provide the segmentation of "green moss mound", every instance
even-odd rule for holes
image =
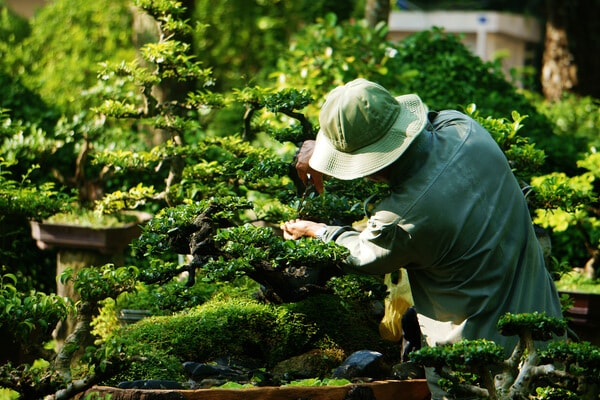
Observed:
[[[345,357],[358,350],[368,349],[382,352],[392,358],[399,353],[399,345],[386,342],[379,337],[377,319],[370,315],[369,307],[353,308],[333,295],[318,295],[301,302],[275,306],[247,298],[213,299],[196,308],[169,316],[150,317],[120,330],[106,341],[108,354],[124,353],[142,360],[134,362],[124,371],[105,384],[114,384],[126,380],[156,379],[186,381],[181,363],[189,361],[209,363],[224,357],[236,360],[250,360],[268,369],[282,361],[318,348],[331,350]]]
[[[107,341],[108,351],[113,353],[123,351],[132,356],[139,356],[149,361],[134,363],[130,369],[119,376],[114,380],[131,379],[175,379],[172,366],[157,368],[155,362],[156,354],[162,354],[158,358],[163,360],[174,359],[180,366],[185,361],[210,362],[220,357],[249,358],[268,366],[306,350],[316,332],[316,327],[308,322],[302,315],[293,313],[283,308],[265,304],[249,299],[223,299],[210,301],[194,309],[171,316],[151,317],[123,329]]]

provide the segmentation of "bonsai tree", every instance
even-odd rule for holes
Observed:
[[[548,341],[557,336],[564,335],[567,325],[566,320],[548,317],[538,313],[528,314],[506,314],[498,321],[498,329],[503,336],[517,336],[518,341],[509,357],[504,359],[505,349],[495,343],[483,339],[475,340],[463,340],[453,344],[423,348],[411,353],[411,361],[434,368],[441,377],[440,385],[450,393],[474,395],[481,398],[506,399],[551,398],[573,398],[596,399],[599,393],[600,349],[587,342],[552,342],[546,349],[538,348],[539,343]]]
[[[22,140],[15,137],[5,141],[1,146],[6,158],[20,161],[12,168],[21,173],[36,163],[43,163],[43,168],[37,173],[36,181],[51,181],[77,190],[81,200],[85,203],[101,196],[102,186],[106,178],[101,170],[94,169],[88,162],[88,154],[96,148],[100,149],[108,143],[118,146],[123,138],[113,135],[114,129],[88,111],[91,106],[97,104],[96,99],[103,88],[96,86],[98,62],[109,59],[121,59],[135,53],[135,49],[131,43],[131,15],[127,1],[103,1],[94,2],[79,1],[76,5],[70,1],[56,1],[40,9],[28,24],[27,34],[17,40],[8,40],[0,46],[3,73],[9,74],[14,81],[2,102],[7,114],[14,120],[21,120],[26,129],[20,133]],[[137,139],[129,134],[128,146],[133,147]]]

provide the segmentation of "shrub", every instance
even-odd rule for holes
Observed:
[[[175,357],[182,363],[186,361],[209,362],[225,356],[232,356],[257,360],[264,365],[272,365],[288,357],[306,350],[316,332],[316,328],[305,317],[282,308],[264,304],[249,299],[234,298],[230,299],[215,299],[193,309],[167,317],[150,317],[125,328],[107,340],[108,353],[124,351],[129,355],[150,356],[157,351]],[[149,375],[154,371],[149,364],[145,373],[139,375],[135,379],[168,379],[163,375]]]
[[[90,106],[81,102],[81,93],[97,82],[98,63],[111,59],[119,60],[126,56],[135,54],[131,41],[131,15],[128,9],[128,1],[122,0],[117,1],[101,0],[92,2],[83,0],[72,1],[59,0],[51,3],[42,8],[31,21],[31,34],[12,49],[10,58],[3,61],[10,66],[11,75],[19,76],[28,88],[40,94],[43,99],[64,111],[76,113]]]
[[[48,295],[44,293],[35,291],[27,292],[21,292],[17,290],[17,277],[11,273],[1,276],[0,287],[0,335],[5,344],[0,353],[0,363],[31,363],[38,358],[49,355],[43,348],[43,344],[51,339],[51,334],[58,321],[65,319],[71,307],[70,301],[54,294]]]
[[[290,2],[283,2],[276,0],[229,0],[216,3],[210,0],[195,0],[194,19],[208,26],[202,34],[196,35],[194,40],[195,52],[203,64],[214,68],[215,83],[220,90],[261,82],[266,71],[270,71],[275,64],[278,56],[286,45],[290,36],[303,24],[310,23],[325,12],[333,12],[342,20],[347,20],[352,12],[357,0],[347,0],[343,2],[335,0],[298,0]]]
[[[600,100],[589,97],[578,97],[574,95],[564,94],[560,101],[550,103],[534,96],[531,97],[533,103],[542,115],[546,117],[552,124],[553,135],[549,135],[543,147],[551,154],[560,155],[560,159],[555,160],[554,171],[560,171],[572,176],[578,174],[580,170],[577,165],[577,160],[584,159],[589,152],[595,152],[600,146],[597,131],[600,124]]]

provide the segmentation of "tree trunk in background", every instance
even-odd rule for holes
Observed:
[[[570,92],[586,96],[600,97],[600,81],[597,77],[597,72],[600,67],[600,59],[597,55],[600,50],[600,25],[595,21],[600,13],[600,0],[546,0],[546,32],[544,53],[542,63],[541,79],[542,91],[547,100],[554,101],[559,100],[563,92]]]
[[[368,23],[368,27],[374,28],[378,23],[384,21],[387,25],[390,11],[390,0],[366,0],[365,11],[365,18]]]
[[[556,101],[560,99],[561,95],[564,91],[570,91],[577,83],[577,68],[575,64],[573,56],[569,49],[567,30],[567,15],[566,8],[563,4],[565,0],[547,0],[547,16],[545,40],[544,52],[542,62],[541,82],[543,94],[547,100]]]

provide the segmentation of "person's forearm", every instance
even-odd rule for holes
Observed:
[[[362,233],[355,230],[350,227],[336,226],[329,226],[322,239],[325,242],[333,241],[337,244],[346,247],[351,253],[342,266],[343,270],[348,273],[356,273],[374,275],[380,275],[398,270],[402,266],[399,262],[399,257],[395,256],[393,251],[394,247],[392,243],[382,243],[386,240],[379,236],[375,241],[369,232]]]

